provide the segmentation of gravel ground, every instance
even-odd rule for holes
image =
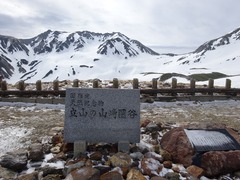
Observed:
[[[34,142],[39,141],[44,137],[50,135],[49,130],[55,127],[63,127],[64,123],[64,105],[49,105],[37,104],[15,103],[8,103],[0,102],[0,152],[0,156],[9,151],[19,148],[23,148]],[[205,127],[210,126],[219,127],[226,126],[234,129],[240,131],[240,101],[215,101],[213,102],[173,102],[163,103],[159,102],[151,104],[141,104],[141,120],[145,120],[147,119],[165,123],[173,123],[179,125],[185,125],[197,127]]]

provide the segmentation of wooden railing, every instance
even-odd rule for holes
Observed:
[[[140,88],[139,80],[135,78],[131,81],[133,89],[140,89],[140,94],[150,96],[157,100],[162,97],[171,97],[170,99],[181,97],[196,96],[219,96],[219,95],[231,97],[237,97],[240,93],[240,88],[231,88],[231,80],[226,78],[226,82],[225,86],[219,87],[214,87],[214,80],[212,79],[209,80],[208,85],[204,86],[196,86],[196,80],[191,80],[188,87],[184,86],[179,86],[176,78],[172,78],[172,82],[170,87],[163,87],[159,88],[159,82],[157,79],[153,79],[151,83],[151,88]],[[14,89],[8,90],[8,86],[6,81],[0,82],[0,97],[10,97],[14,96],[19,97],[33,97],[40,96],[45,97],[49,96],[56,97],[65,97],[65,93],[66,93],[65,89],[60,89],[58,80],[53,81],[53,85],[51,90],[44,90],[42,87],[42,83],[39,79],[35,85],[35,90],[26,90],[26,85],[24,81],[18,81],[18,88]],[[112,80],[112,84],[111,88],[119,88],[120,86],[119,81],[116,77]],[[98,79],[94,79],[92,82],[92,88],[100,88]],[[79,87],[79,80],[75,79],[72,83],[72,87]]]

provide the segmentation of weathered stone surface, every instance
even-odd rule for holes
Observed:
[[[188,167],[187,168],[187,172],[191,175],[198,178],[203,175],[204,170],[201,168],[197,166],[193,165],[192,165]]]
[[[168,180],[166,178],[157,176],[154,176],[153,178],[152,176],[150,180]]]
[[[133,152],[135,153],[131,153],[130,156],[133,160],[140,160],[145,156],[140,152]]]
[[[121,174],[119,172],[115,171],[111,171],[109,172],[108,172],[100,176],[100,180],[123,180],[123,178]]]
[[[98,180],[100,178],[100,174],[99,170],[95,169],[96,168],[87,167],[83,167],[79,169],[77,169],[73,171],[69,174],[67,176],[65,179],[66,180]]]
[[[43,147],[42,144],[32,144],[31,146],[30,144],[29,151],[29,156],[28,158],[33,161],[39,161],[43,159],[44,155],[43,151]]]
[[[127,176],[126,180],[146,180],[146,179],[140,171],[132,168],[128,173]]]
[[[62,180],[62,177],[60,175],[56,174],[50,174],[42,178],[42,180]],[[35,180],[33,179],[31,179],[31,180]],[[37,179],[36,178],[36,180],[37,180]],[[30,179],[29,179],[29,180],[30,180]]]
[[[65,108],[64,139],[66,142],[70,142],[72,143],[79,140],[84,140],[88,142],[106,142],[115,143],[119,141],[128,141],[132,143],[138,143],[140,140],[140,129],[139,125],[140,121],[140,90],[134,89],[92,89],[74,88],[66,89]]]
[[[164,161],[163,164],[164,167],[170,169],[172,168],[172,162],[170,161]]]
[[[173,162],[176,163],[180,163],[184,165],[185,166],[190,166],[192,163],[192,157],[194,154],[194,150],[190,143],[186,134],[184,131],[184,129],[180,127],[176,128],[175,128],[164,134],[164,135],[162,138],[160,143],[162,148],[166,151],[171,154]]]
[[[180,180],[180,175],[177,173],[173,172],[169,172],[164,176],[166,179],[173,180]]]
[[[90,155],[90,159],[92,160],[96,160],[97,161],[102,159],[102,153],[98,151],[95,152]]]
[[[17,173],[11,170],[0,166],[0,179],[3,178],[4,180],[7,179],[13,179],[17,177]]]
[[[210,177],[216,176],[222,174],[228,173],[240,170],[240,150],[236,150],[238,151],[214,151],[208,152],[203,154],[201,160],[201,166],[205,171],[206,175]]]
[[[110,156],[110,161],[112,165],[112,166],[117,167],[130,167],[131,163],[132,163],[132,159],[131,159],[130,155],[129,155],[126,153],[119,152],[117,153],[111,157]]]
[[[38,172],[34,172],[30,174],[26,174],[18,176],[18,178],[16,179],[21,180],[38,180]]]
[[[81,161],[74,164],[71,164],[64,167],[63,172],[66,177],[70,172],[72,172],[74,170],[79,169],[85,165],[85,162]]]
[[[149,175],[150,176],[154,175],[158,175],[161,171],[163,167],[160,163],[160,162],[155,159],[151,158],[144,158],[141,162],[141,167],[143,170],[143,174]]]
[[[161,129],[156,123],[152,122],[150,123],[146,126],[146,132],[149,132],[160,131]]]
[[[19,151],[11,152],[10,154],[10,152],[5,155],[4,154],[1,158],[0,156],[0,165],[3,167],[10,169],[14,171],[21,171],[26,168],[28,157],[27,159],[27,154],[25,150],[17,150]]]

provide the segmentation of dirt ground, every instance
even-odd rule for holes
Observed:
[[[55,127],[64,127],[64,105],[48,105],[16,103],[8,103],[0,102],[0,143],[2,146],[0,152],[5,152],[17,147],[27,145],[39,141],[44,137],[49,135],[50,130]],[[202,102],[168,102],[163,103],[159,102],[151,104],[146,104],[148,103],[141,104],[141,121],[148,119],[158,122],[180,125],[185,125],[204,128],[205,127],[221,127],[226,126],[234,129],[240,132],[240,101],[217,101],[200,103]],[[20,129],[24,129],[24,131],[19,135]]]

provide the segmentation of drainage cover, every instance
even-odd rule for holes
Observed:
[[[229,133],[226,129],[205,129],[207,130],[201,129],[202,130],[196,129],[185,129],[185,132],[191,143],[197,152],[216,151],[235,150],[240,150],[240,145]]]

